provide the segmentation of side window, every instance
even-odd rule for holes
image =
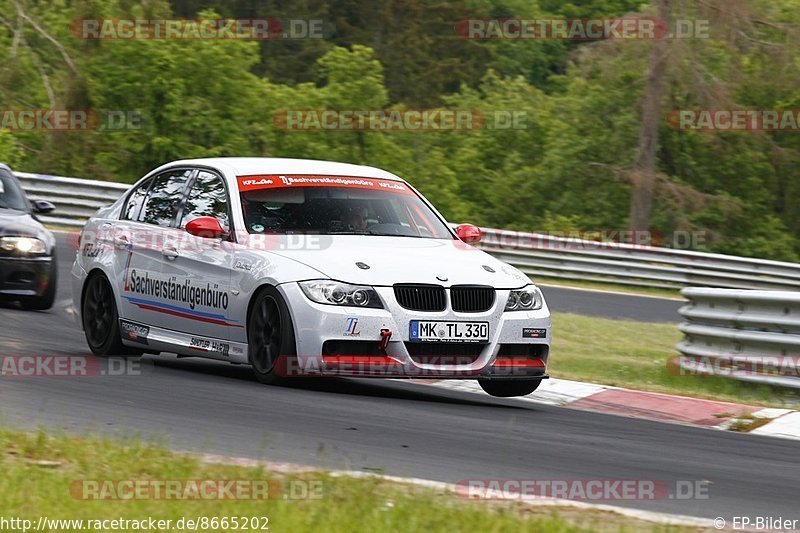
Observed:
[[[154,178],[153,183],[143,207],[139,220],[145,223],[163,226],[169,226],[180,203],[182,193],[191,170],[175,170],[162,173]]]
[[[141,183],[129,196],[121,217],[124,220],[137,221],[139,215],[140,209],[143,203],[149,186],[153,179],[148,179]]]
[[[209,216],[216,218],[226,231],[230,231],[227,193],[222,179],[211,173],[201,170],[191,188],[186,200],[181,221],[181,228],[185,227],[188,222],[198,217]]]

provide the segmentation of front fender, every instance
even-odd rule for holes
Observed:
[[[250,302],[260,288],[266,285],[275,286],[311,279],[328,279],[326,275],[316,269],[297,261],[269,251],[256,250],[242,245],[234,245],[234,250],[232,258],[231,289],[236,295],[236,300],[240,303],[231,310],[231,319],[244,324],[247,324],[247,314]],[[233,339],[244,342],[245,338]]]

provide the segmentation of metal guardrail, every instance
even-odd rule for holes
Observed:
[[[87,219],[93,215],[99,208],[112,203],[118,199],[131,185],[125,184],[27,173],[14,172],[30,200],[46,200],[55,204],[56,208],[52,215],[45,215],[38,217],[45,223],[65,226],[82,227]]]
[[[514,232],[487,228],[481,246],[484,250],[532,275],[652,287],[675,288],[690,286],[709,286],[731,288],[800,290],[800,264],[725,255],[620,243],[579,240],[540,234]]]
[[[534,276],[603,282],[648,287],[679,288],[689,286],[710,286],[732,288],[800,290],[800,264],[665,248],[564,238],[548,235],[483,228],[485,236],[480,248]],[[130,185],[124,184],[17,172],[17,176],[32,199],[44,199],[54,203],[58,209],[50,216],[41,216],[42,220],[51,224],[79,227],[99,208],[116,200]]]
[[[686,373],[728,376],[740,380],[787,387],[800,388],[798,365],[800,361],[800,292],[701,288],[685,288],[680,293],[690,301],[679,310],[685,321],[678,325],[685,338],[675,346],[681,354],[679,365]]]

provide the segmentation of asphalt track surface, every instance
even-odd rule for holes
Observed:
[[[619,293],[587,290],[553,286],[543,286],[542,290],[551,311],[565,312],[616,319],[626,319],[647,322],[666,322],[677,323],[681,318],[677,310],[686,302],[678,299],[668,299]]]
[[[166,354],[141,358],[139,374],[121,376],[0,378],[0,423],[12,427],[57,429],[70,433],[133,436],[156,440],[173,448],[321,466],[327,468],[369,471],[450,482],[468,479],[606,480],[663,480],[673,489],[677,480],[708,481],[708,499],[665,498],[652,501],[611,501],[602,503],[699,517],[766,516],[800,518],[797,502],[800,447],[796,441],[673,425],[441,389],[415,383],[366,380],[311,381],[288,387],[270,387],[257,384],[246,367],[195,359],[180,359]],[[29,312],[12,305],[0,306],[0,349],[3,355],[88,355],[85,341],[66,309],[70,295],[69,284],[61,283],[56,307],[47,312]],[[70,259],[66,249],[61,250],[61,280],[67,282]],[[558,310],[558,295],[549,293],[551,308]],[[588,301],[608,297],[580,291]]]

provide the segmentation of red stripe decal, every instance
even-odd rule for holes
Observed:
[[[545,366],[541,359],[514,358],[512,357],[498,357],[492,366],[499,367],[543,367]]]
[[[377,365],[385,365],[392,366],[401,364],[396,361],[388,357],[380,356],[336,355],[322,355],[322,362],[326,364],[333,364],[356,365],[362,364],[370,366]]]
[[[243,327],[238,325],[230,324],[221,320],[211,318],[195,316],[177,311],[157,307],[145,304],[136,303],[134,304],[143,309],[159,312],[180,317],[224,326],[235,327]]]

